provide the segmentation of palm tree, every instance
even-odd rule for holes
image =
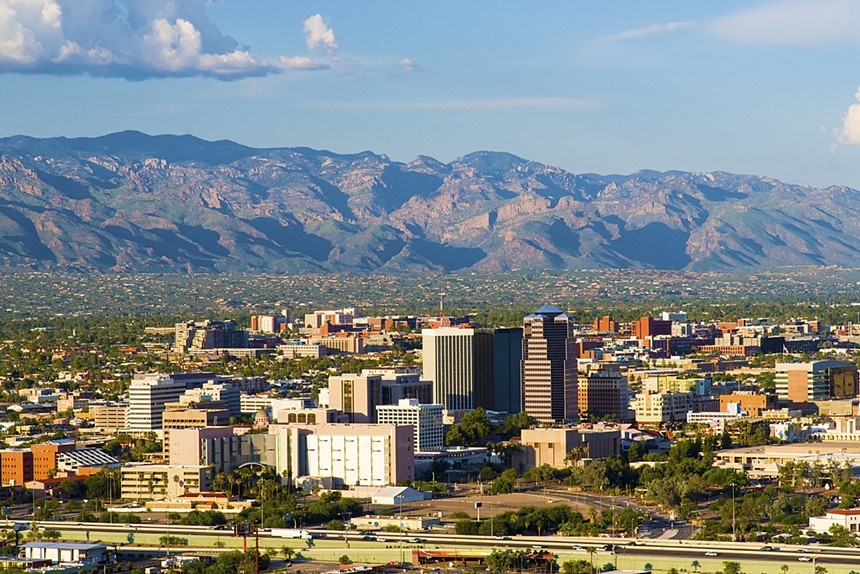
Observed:
[[[284,546],[281,551],[285,559],[290,560],[291,560],[294,555],[295,555],[295,551],[292,547],[286,546]]]
[[[787,574],[789,567],[787,564],[783,564],[780,566],[780,570],[781,570],[783,574]]]
[[[590,547],[586,547],[586,551],[589,553],[590,561],[590,570],[591,574],[594,574],[594,556],[597,552],[597,548],[592,546],[588,546]]]
[[[700,566],[700,564],[698,560],[693,560],[691,564],[692,567],[694,571],[694,573],[697,573]]]

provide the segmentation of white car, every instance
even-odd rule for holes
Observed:
[[[705,556],[719,556],[719,553],[711,551],[709,551],[705,553]]]
[[[812,560],[812,558],[808,556],[803,556],[797,559],[800,561],[803,562],[811,562]]]

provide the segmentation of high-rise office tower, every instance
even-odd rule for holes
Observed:
[[[471,410],[480,406],[488,409],[492,394],[492,334],[478,329],[465,329],[445,327],[437,329],[422,329],[424,377],[433,382],[433,403],[444,405],[447,410]]]
[[[578,417],[577,375],[576,354],[574,342],[570,332],[570,319],[557,307],[546,305],[524,318],[521,379],[522,383],[522,409],[540,422],[553,422]]]
[[[518,328],[474,329],[444,327],[437,329],[426,329],[422,330],[423,350],[423,377],[433,382],[433,402],[444,405],[447,410],[469,410],[479,407],[491,410],[515,413],[520,411],[520,386],[519,367],[521,348],[522,330]]]

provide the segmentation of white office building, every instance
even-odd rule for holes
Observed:
[[[444,444],[443,410],[444,406],[440,404],[420,404],[417,399],[408,398],[399,400],[398,405],[377,405],[377,423],[382,424],[405,425],[413,426],[414,432],[414,441],[416,452],[423,452],[440,451]]]
[[[273,399],[271,397],[265,396],[250,395],[242,393],[240,396],[240,409],[242,414],[254,414],[262,409],[270,413],[272,412]]]
[[[129,404],[127,414],[126,429],[131,432],[152,432],[161,433],[163,425],[163,414],[166,403],[177,402],[186,389],[186,382],[182,380],[175,380],[166,375],[154,374],[135,375],[129,388]]]
[[[190,389],[185,392],[179,401],[182,403],[191,403],[205,401],[218,401],[222,402],[230,417],[238,417],[242,414],[240,392],[239,388],[228,383],[224,382],[219,382],[209,381],[203,384],[201,388]]]

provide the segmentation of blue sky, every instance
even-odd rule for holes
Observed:
[[[629,173],[642,169],[731,172],[770,175],[789,182],[860,187],[860,1],[846,0],[688,2],[448,0],[426,1],[179,0],[0,0],[0,135],[89,136],[132,128],[150,133],[188,133],[209,139],[231,139],[251,146],[306,146],[346,153],[371,150],[404,162],[421,153],[447,161],[477,149],[501,150],[577,172]]]

